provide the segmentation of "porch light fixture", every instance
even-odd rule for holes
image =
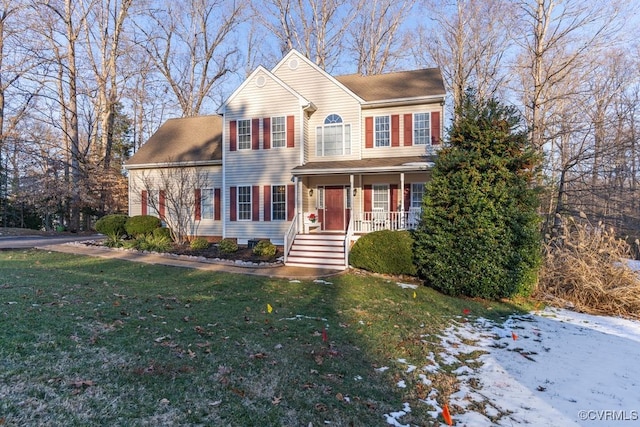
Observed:
[[[311,197],[313,196],[313,189],[309,189],[308,193],[310,198]]]
[[[357,194],[357,190],[355,187],[353,190],[353,196],[355,197]]]

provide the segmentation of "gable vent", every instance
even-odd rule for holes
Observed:
[[[290,69],[292,70],[296,70],[297,69],[299,65],[299,61],[298,58],[291,58],[288,64]]]

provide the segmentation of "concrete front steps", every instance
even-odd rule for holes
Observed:
[[[312,233],[310,234],[297,234],[286,261],[286,265],[293,266],[341,270],[345,270],[344,249],[345,234],[334,234]]]

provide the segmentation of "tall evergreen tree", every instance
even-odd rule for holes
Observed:
[[[421,223],[416,231],[415,255],[419,274],[428,285],[447,294],[496,299],[532,292],[541,260],[539,220],[536,210],[538,202],[537,191],[531,187],[539,160],[529,141],[520,116],[514,107],[505,106],[495,99],[483,100],[468,92],[456,113],[458,117],[450,130],[448,144],[440,152],[433,171],[432,179],[427,185],[423,202]]]

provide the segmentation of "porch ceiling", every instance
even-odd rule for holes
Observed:
[[[313,175],[340,174],[388,173],[391,172],[423,172],[431,169],[434,165],[435,156],[412,156],[408,157],[373,158],[369,159],[322,162],[311,162],[295,168],[291,171],[294,176]]]

